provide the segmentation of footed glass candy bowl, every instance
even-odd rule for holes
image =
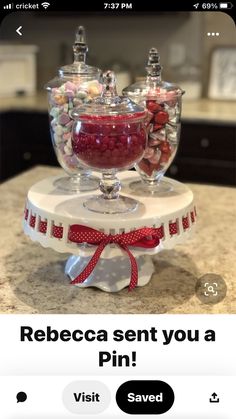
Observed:
[[[92,197],[84,202],[84,206],[92,211],[103,213],[114,214],[135,210],[137,206],[137,201],[131,198],[119,195],[121,186],[119,181],[116,176],[117,172],[129,169],[140,161],[143,157],[146,146],[146,131],[145,127],[146,113],[144,108],[136,104],[128,98],[117,96],[114,73],[109,71],[104,74],[104,81],[103,90],[101,96],[95,99],[89,104],[74,110],[72,114],[76,121],[73,126],[72,147],[75,154],[81,163],[94,170],[102,173],[102,179],[100,183],[100,188],[102,195]]]

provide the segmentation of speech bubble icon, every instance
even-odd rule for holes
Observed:
[[[24,392],[20,392],[16,394],[17,403],[21,402],[19,403],[21,403],[26,401],[27,399],[27,394]]]

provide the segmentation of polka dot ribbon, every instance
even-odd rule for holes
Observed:
[[[81,225],[71,225],[69,230],[68,237],[69,240],[76,243],[86,243],[98,246],[94,254],[85,268],[71,283],[72,284],[83,283],[93,271],[98,262],[102,252],[107,245],[113,243],[117,244],[120,248],[126,252],[130,260],[131,272],[129,291],[133,290],[137,286],[138,278],[138,266],[135,258],[127,246],[146,248],[154,248],[159,244],[158,229],[152,228],[142,228],[126,233],[110,235],[104,233],[89,227]]]

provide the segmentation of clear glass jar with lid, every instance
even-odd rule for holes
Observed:
[[[104,81],[103,90],[101,96],[94,99],[90,104],[86,104],[73,111],[72,115],[75,120],[73,128],[72,144],[73,150],[81,163],[101,173],[102,177],[100,184],[101,195],[91,197],[84,202],[84,206],[92,211],[103,213],[114,214],[135,210],[138,204],[136,200],[119,194],[121,186],[116,174],[119,171],[127,170],[132,167],[142,159],[146,145],[147,138],[146,133],[145,122],[147,113],[145,109],[128,98],[117,95],[116,90],[115,77],[113,71],[109,71],[104,74]]]
[[[64,170],[69,175],[56,180],[55,185],[61,189],[66,191],[73,192],[92,190],[98,188],[98,179],[91,175],[91,171],[81,165],[73,151],[71,141],[73,120],[72,115],[73,109],[90,102],[95,97],[101,93],[101,83],[100,85],[101,71],[99,68],[93,67],[86,64],[86,56],[88,49],[85,38],[85,27],[79,26],[75,35],[75,41],[73,46],[74,60],[72,64],[61,67],[58,72],[58,76],[48,82],[45,87],[48,92],[50,127],[51,137],[54,149],[59,163]]]
[[[171,187],[167,180],[163,179],[164,174],[172,162],[176,154],[179,142],[180,134],[180,124],[182,97],[184,92],[180,87],[168,82],[162,81],[161,76],[162,67],[160,64],[160,57],[156,48],[151,48],[149,52],[148,62],[146,67],[147,73],[146,80],[134,83],[123,90],[123,95],[146,107],[148,111],[147,127],[148,133],[148,140],[143,159],[136,164],[135,167],[141,177],[141,181],[135,182],[129,186],[137,193],[154,194],[161,194],[170,190]]]

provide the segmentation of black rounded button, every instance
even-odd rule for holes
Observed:
[[[128,381],[122,384],[118,389],[116,395],[116,400],[117,404],[122,411],[129,414],[146,414],[162,414],[168,411],[172,407],[175,398],[173,389],[165,382],[156,380],[134,380],[132,381]]]

